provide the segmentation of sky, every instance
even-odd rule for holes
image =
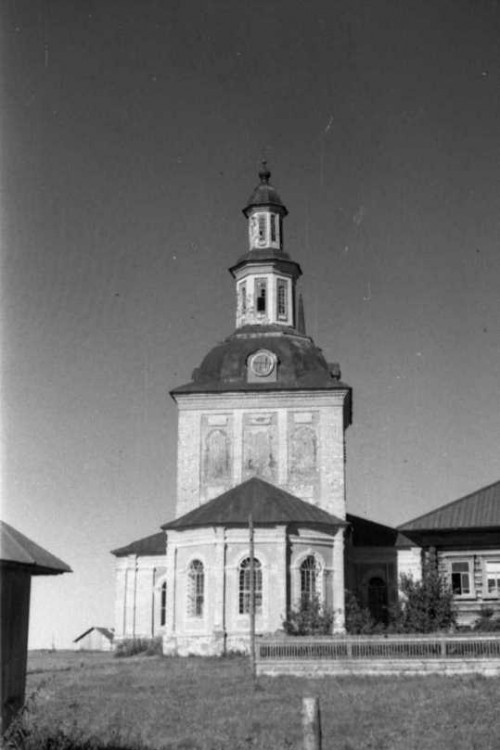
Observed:
[[[29,647],[67,647],[91,625],[114,625],[114,559],[109,551],[154,532],[174,515],[176,468],[176,410],[168,391],[186,382],[209,349],[235,330],[234,287],[227,269],[247,248],[247,227],[241,211],[258,180],[260,159],[267,158],[275,185],[289,210],[285,229],[286,249],[301,266],[307,330],[353,389],[353,424],[347,432],[347,510],[393,526],[500,479],[500,4],[495,0],[266,0],[6,0],[1,7],[1,154],[2,518],[70,565],[74,573],[33,579]]]

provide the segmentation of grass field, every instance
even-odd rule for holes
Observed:
[[[27,720],[36,738],[60,733],[73,738],[99,738],[100,746],[145,747],[157,750],[279,749],[301,747],[301,704],[303,695],[316,695],[320,697],[323,732],[323,750],[475,750],[500,748],[500,713],[498,709],[500,679],[475,677],[365,677],[323,678],[261,677],[254,687],[247,660],[239,657],[223,659],[140,657],[116,659],[111,655],[65,652],[46,653],[31,652],[28,665],[27,695],[35,695]]]

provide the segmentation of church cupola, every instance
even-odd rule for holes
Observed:
[[[250,251],[265,249],[271,249],[279,252],[283,252],[283,219],[288,212],[277,192],[269,183],[271,174],[264,160],[259,174],[260,182],[253,192],[243,212],[248,219],[249,241],[249,247]]]
[[[237,328],[248,325],[267,325],[274,324],[292,328],[296,326],[296,282],[301,274],[300,266],[289,258],[283,247],[283,220],[288,212],[276,190],[270,183],[271,174],[264,160],[259,175],[260,181],[250,197],[243,211],[248,223],[249,249],[230,270],[236,281],[237,304],[236,323]]]

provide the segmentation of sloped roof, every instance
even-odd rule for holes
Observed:
[[[111,629],[103,627],[93,626],[80,635],[74,639],[73,643],[77,642],[84,638],[88,634],[95,630],[102,634],[106,638],[110,641],[114,641],[114,633]]]
[[[137,540],[125,546],[111,551],[112,554],[118,557],[131,555],[132,554],[146,556],[152,556],[165,554],[166,550],[166,538],[164,532],[156,532],[158,533]]]
[[[253,477],[181,517],[162,526],[163,529],[182,529],[191,527],[214,526],[248,526],[249,516],[251,513],[255,525],[269,525],[308,524],[330,526],[347,525],[345,521],[259,478]]]
[[[31,575],[58,574],[72,571],[68,565],[5,522],[0,521],[0,563],[16,565],[28,568]]]
[[[478,528],[484,529],[496,527],[500,527],[500,480],[466,496],[442,506],[435,510],[418,517],[403,524],[398,527],[402,532],[417,531],[435,531],[452,529],[456,530]]]

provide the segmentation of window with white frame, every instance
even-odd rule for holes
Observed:
[[[500,560],[485,560],[486,595],[492,597],[499,597],[500,593]]]
[[[239,569],[239,614],[249,614],[251,610],[251,558],[247,557],[241,563]],[[262,567],[260,561],[254,558],[253,563],[254,595],[254,611],[257,615],[262,612]]]
[[[451,562],[451,583],[452,591],[455,596],[467,596],[472,593],[471,582],[471,576],[470,561],[466,560],[457,560]]]
[[[266,228],[267,220],[266,222],[267,214],[258,214],[258,244],[263,246],[266,242]]]
[[[195,560],[190,563],[188,571],[188,617],[203,617],[204,603],[204,568],[203,563],[199,560]]]
[[[264,278],[255,278],[255,288],[256,310],[257,313],[266,313],[267,284],[267,280]]]
[[[286,279],[277,279],[277,317],[282,320],[286,320],[288,316],[288,283]]]
[[[300,588],[301,600],[311,601],[319,594],[318,587],[318,581],[320,568],[314,555],[308,555],[300,565]]]

